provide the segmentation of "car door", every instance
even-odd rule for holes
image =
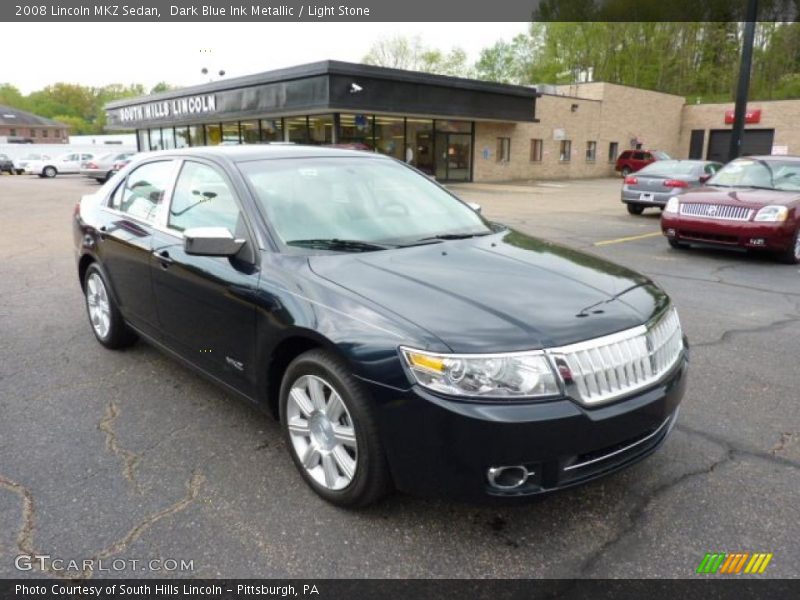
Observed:
[[[257,367],[254,363],[256,310],[253,301],[256,296],[259,276],[252,233],[233,185],[220,166],[194,158],[183,162],[169,204],[155,233],[151,259],[152,273],[159,323],[167,345],[215,377],[245,393],[252,392]],[[199,227],[225,227],[238,238],[247,240],[244,249],[235,257],[200,256],[187,254],[184,247],[183,231]]]
[[[86,153],[82,153],[84,154],[80,154],[79,160],[77,162],[73,171],[71,172],[78,173],[83,166],[94,158],[94,154]]]
[[[142,164],[135,169],[115,188],[99,211],[99,238],[96,251],[99,259],[108,276],[113,291],[125,319],[145,333],[158,337],[158,321],[152,287],[150,261],[153,239],[153,227],[165,196],[171,188],[177,165],[176,161],[169,159],[161,159]]]

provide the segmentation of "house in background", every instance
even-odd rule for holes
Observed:
[[[66,144],[68,140],[68,125],[8,106],[0,105],[0,143],[43,144]]]

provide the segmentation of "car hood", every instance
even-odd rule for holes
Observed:
[[[309,265],[314,273],[339,286],[360,295],[432,333],[454,352],[490,352],[535,349],[558,346],[605,335],[643,324],[669,303],[667,296],[646,277],[593,256],[547,242],[510,230],[488,236],[393,250],[354,254],[317,255],[309,258]]]
[[[711,185],[702,187],[681,195],[680,202],[713,203],[722,204],[743,205],[754,207],[769,205],[791,205],[800,202],[800,192],[743,188],[724,188]]]

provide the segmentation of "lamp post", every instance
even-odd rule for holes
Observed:
[[[743,38],[743,43],[733,125],[729,151],[728,160],[732,160],[740,156],[743,136],[752,62],[755,28],[757,16],[757,0],[748,0],[746,15],[746,20]]]

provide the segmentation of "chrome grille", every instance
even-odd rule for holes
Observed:
[[[740,221],[748,221],[751,217],[753,212],[751,208],[730,205],[701,203],[680,203],[680,214],[683,215],[704,218],[719,220]]]
[[[683,338],[677,311],[671,307],[661,318],[648,326],[641,326],[618,333],[571,345],[549,350],[549,354],[564,375],[564,367],[568,368],[572,382],[567,381],[567,392],[586,405],[596,405],[628,394],[656,382],[673,367],[681,355],[683,347]]]

